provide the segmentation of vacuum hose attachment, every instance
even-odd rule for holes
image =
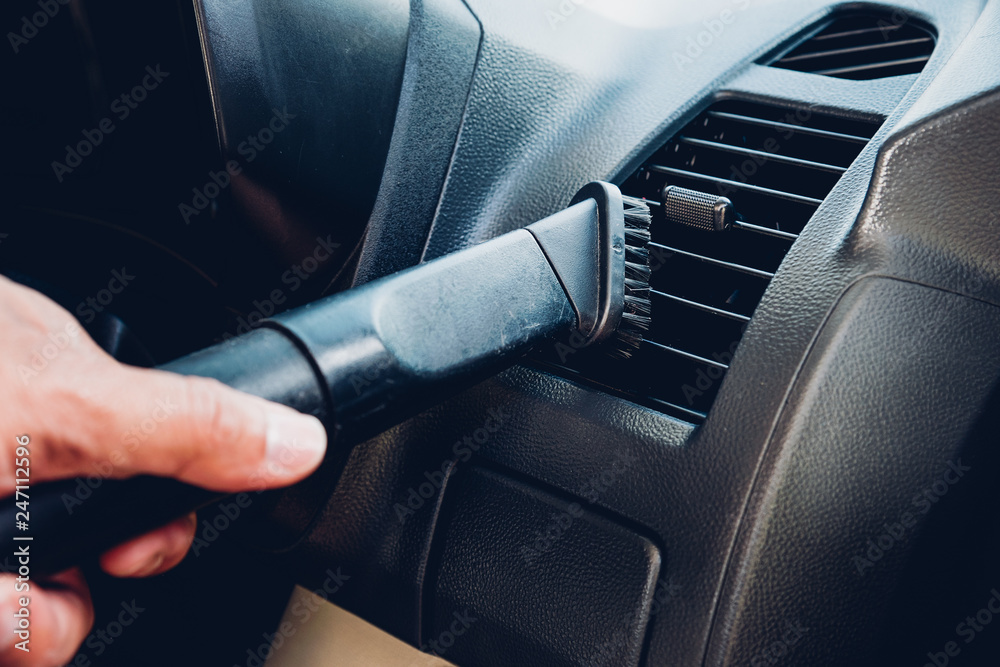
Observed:
[[[383,431],[424,408],[507,367],[539,341],[575,328],[589,345],[620,334],[611,350],[622,357],[641,343],[641,332],[649,326],[648,209],[641,201],[623,197],[614,185],[593,182],[584,188],[568,209],[520,230],[275,317],[259,329],[163,366],[164,371],[215,378],[237,389],[319,416],[339,448],[345,447]],[[222,495],[171,480],[138,476],[122,481],[106,480],[81,502],[65,503],[66,497],[75,499],[79,480],[58,481],[31,489],[32,569],[38,575],[56,573],[218,499]],[[0,539],[12,540],[16,531],[14,498],[7,498],[0,509]]]

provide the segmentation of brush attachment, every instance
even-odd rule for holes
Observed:
[[[614,338],[615,342],[609,353],[616,358],[628,359],[640,348],[645,333],[650,329],[651,321],[650,280],[651,276],[648,246],[650,239],[651,214],[648,205],[643,200],[623,195],[624,216],[625,260],[625,281],[624,306],[621,321],[618,326]]]
[[[584,186],[569,208],[520,230],[272,318],[259,329],[168,364],[162,369],[181,374],[213,377],[233,387],[320,416],[330,431],[338,452],[329,460],[345,461],[348,448],[402,421],[416,412],[511,365],[540,342],[573,331],[584,346],[605,341],[618,357],[629,357],[638,348],[650,323],[649,210],[644,201],[623,197],[615,185],[597,182]],[[74,492],[76,480],[49,483],[32,489],[33,574],[53,574],[219,498],[218,494],[167,479],[140,477],[124,480],[106,480],[84,505],[67,514],[62,498]],[[16,506],[11,497],[0,503],[0,540],[14,540]],[[336,469],[321,468],[327,479],[311,488],[309,505],[314,513],[324,505],[326,485],[336,479]]]

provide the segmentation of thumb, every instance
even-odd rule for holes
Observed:
[[[68,664],[73,658],[74,651],[82,644],[95,619],[89,591],[81,571],[71,570],[49,578],[44,585],[36,581],[26,582],[12,574],[0,574],[0,613],[4,620],[3,638],[0,642],[0,664],[11,667],[48,667]]]
[[[226,492],[284,486],[300,480],[316,469],[325,455],[327,440],[325,429],[316,418],[235,390],[215,380],[177,375],[163,371],[133,368],[114,364],[115,368],[91,378],[84,390],[71,392],[60,407],[69,414],[54,416],[50,406],[48,423],[63,427],[64,432],[52,434],[45,448],[36,448],[33,455],[46,458],[32,467],[49,479],[72,477],[92,469],[103,477],[123,478],[141,473],[174,478],[215,491]]]

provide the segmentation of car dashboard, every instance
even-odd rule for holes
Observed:
[[[260,496],[231,530],[217,530],[218,507],[204,508],[198,518],[220,534],[174,572],[148,582],[100,581],[97,624],[124,599],[149,600],[151,621],[95,655],[95,664],[176,664],[175,657],[149,647],[173,645],[185,624],[207,645],[203,664],[243,664],[275,625],[293,584],[320,591],[332,571],[347,574],[328,600],[409,644],[461,665],[940,664],[993,664],[1000,645],[988,627],[959,633],[956,623],[985,606],[998,580],[995,441],[1000,369],[1000,249],[997,156],[1000,152],[1000,1],[709,0],[701,3],[586,0],[348,0],[336,3],[265,0],[125,3],[73,0],[30,36],[31,2],[2,10],[13,34],[2,105],[9,136],[0,260],[4,269],[72,308],[94,337],[128,363],[152,366],[249,331],[272,315],[491,239],[561,210],[587,181],[606,180],[652,203],[653,325],[639,352],[626,361],[560,341],[538,346],[517,365],[332,458],[319,474],[289,490]],[[729,199],[738,215],[725,230],[702,232],[670,222],[666,189],[673,186]],[[476,619],[447,647],[440,642],[459,614]],[[107,289],[115,271],[135,277],[118,294]]]

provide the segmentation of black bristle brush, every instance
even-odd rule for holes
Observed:
[[[650,278],[651,274],[648,245],[650,241],[651,212],[647,204],[639,199],[623,196],[625,228],[625,285],[624,308],[622,319],[616,331],[617,344],[610,350],[611,355],[619,358],[628,359],[640,347],[644,337],[651,324]]]
[[[331,435],[330,451],[340,450],[387,429],[428,406],[511,365],[537,343],[571,330],[585,346],[604,341],[612,355],[627,358],[638,348],[650,324],[649,209],[643,201],[623,196],[614,185],[598,182],[585,186],[567,209],[517,231],[275,317],[260,328],[162,367],[171,372],[215,378],[233,387],[320,417]],[[32,488],[33,574],[54,574],[220,498],[220,494],[170,480],[146,477],[106,481],[70,514],[62,502],[65,494],[73,495],[75,480],[51,483]],[[0,509],[0,540],[12,541],[16,506],[10,497]]]

